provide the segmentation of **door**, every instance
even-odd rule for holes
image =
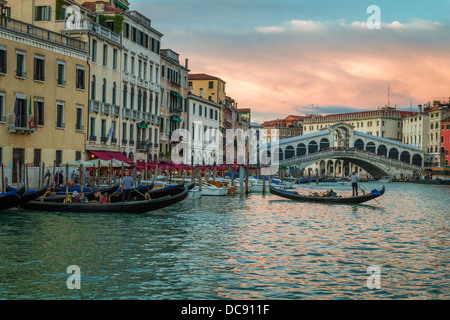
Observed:
[[[24,162],[24,149],[20,148],[14,148],[13,151],[13,156],[12,177],[12,183],[19,183],[24,180],[23,179],[23,174],[22,170]]]

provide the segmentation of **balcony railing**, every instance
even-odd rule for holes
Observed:
[[[131,115],[131,109],[127,108],[123,108],[122,111],[122,117],[125,118],[129,119]]]
[[[54,32],[26,23],[4,16],[0,16],[0,27],[3,28],[28,35],[29,36],[51,42],[58,45],[69,47],[80,51],[87,52],[87,45],[85,42]]]
[[[108,103],[102,103],[102,108],[101,106],[102,114],[104,114],[109,115],[111,112],[111,105]]]
[[[100,103],[99,101],[91,100],[90,103],[89,112],[95,112],[99,113],[100,111]]]
[[[111,115],[114,116],[119,116],[120,114],[120,106],[114,105],[112,105]]]
[[[83,20],[83,21],[69,25],[66,24],[66,28],[62,31],[66,33],[76,32],[80,33],[80,30],[88,30],[93,31],[107,38],[112,41],[116,42],[118,44],[122,43],[121,42],[121,36],[115,33],[109,29],[98,24],[92,21],[87,20]]]

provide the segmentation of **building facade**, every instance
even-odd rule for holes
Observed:
[[[88,108],[88,92],[86,88],[87,77],[85,72],[88,68],[88,47],[85,42],[20,21],[2,16],[0,26],[0,131],[1,161],[6,168],[7,176],[10,182],[20,182],[24,177],[24,167],[27,167],[29,183],[36,186],[40,167],[44,162],[47,167],[54,166],[58,167],[68,162],[80,159],[85,155],[85,131]]]
[[[447,118],[441,121],[440,147],[440,151],[442,159],[442,165],[445,166],[449,166],[450,164],[450,117]]]

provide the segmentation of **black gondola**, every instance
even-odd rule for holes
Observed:
[[[41,198],[43,202],[57,202],[62,203],[67,197],[67,195],[62,195],[46,196],[46,195]],[[103,189],[97,190],[102,194],[107,193],[109,197],[109,195],[110,195],[119,189],[120,185],[119,181],[115,185]],[[95,194],[98,192],[95,190],[92,191],[84,193],[84,196],[90,201],[94,200],[95,198]]]
[[[270,193],[274,194],[281,197],[293,200],[308,202],[332,203],[339,204],[357,204],[369,201],[378,197],[379,197],[385,193],[385,187],[383,184],[383,188],[377,193],[367,193],[362,195],[349,197],[337,197],[317,196],[301,195],[294,191],[289,191],[281,190],[274,188],[270,185]]]
[[[44,185],[36,190],[26,190],[24,194],[17,199],[12,202],[12,206],[10,207],[14,207],[18,206],[19,207],[25,203],[32,201],[44,195],[48,189],[48,180]]]
[[[53,212],[66,212],[89,213],[143,213],[152,211],[172,205],[185,199],[189,193],[189,189],[185,187],[183,188],[174,188],[175,192],[171,195],[149,200],[142,200],[126,202],[105,203],[91,202],[83,203],[77,202],[67,203],[31,201],[21,206],[26,209]]]
[[[154,185],[152,182],[150,185],[146,186],[140,186],[132,189],[130,193],[130,197],[131,199],[140,198],[146,193],[153,189]],[[118,202],[122,201],[122,193],[121,189],[119,189],[113,193],[109,196],[110,202]]]
[[[0,195],[0,210],[5,210],[15,206],[14,205],[13,203],[19,199],[25,192],[25,183],[22,183],[17,189],[13,189],[11,188],[6,190],[12,190],[5,193],[1,194]]]

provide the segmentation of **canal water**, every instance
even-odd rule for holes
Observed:
[[[331,205],[293,202],[273,195],[252,194],[247,197],[207,197],[197,200],[186,200],[171,207],[142,215],[53,213],[11,210],[0,212],[0,299],[150,299],[154,300],[279,299],[289,300],[314,299],[449,299],[449,221],[449,203],[450,187],[404,183],[387,183],[385,196],[361,205]],[[331,188],[342,195],[350,194],[351,186],[334,183],[301,185],[297,191],[307,193],[311,190],[323,191]],[[78,283],[81,289],[69,289],[67,267],[77,265],[81,274],[79,282],[71,280],[69,286]],[[359,184],[366,191],[382,187],[376,182]],[[372,273],[369,267],[379,271]]]

